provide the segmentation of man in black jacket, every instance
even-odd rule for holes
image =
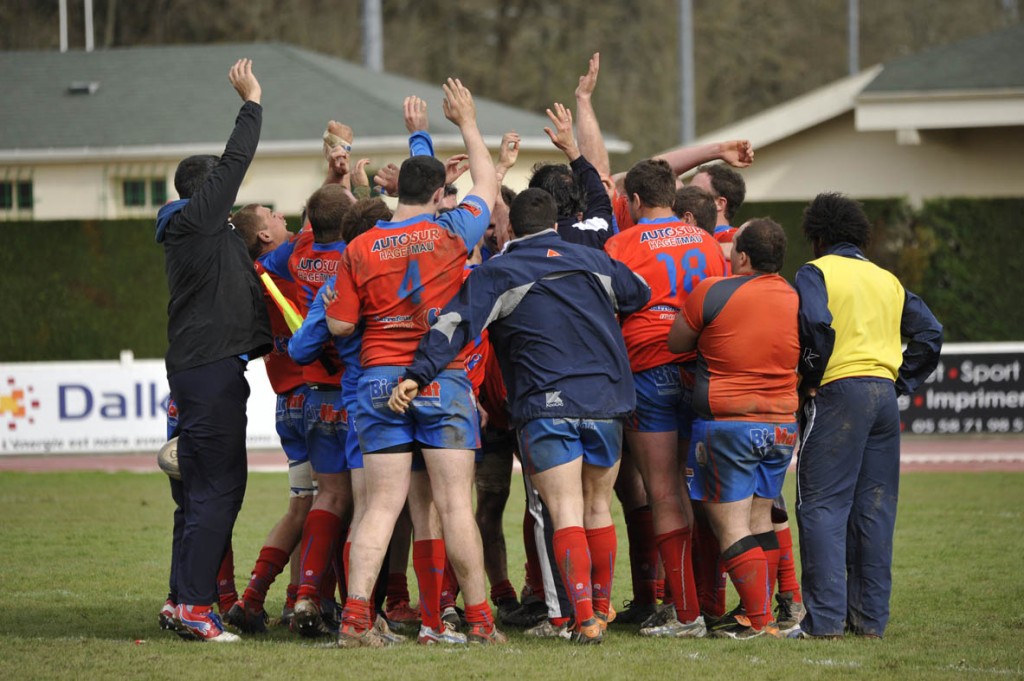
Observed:
[[[273,342],[260,286],[243,240],[227,219],[258,142],[262,120],[261,87],[252,72],[251,60],[236,61],[228,78],[244,102],[222,157],[193,155],[179,163],[174,180],[180,199],[163,207],[158,214],[156,239],[163,244],[169,293],[167,371],[171,392],[178,404],[180,424],[178,454],[183,488],[184,532],[174,560],[178,601],[176,613],[183,632],[204,641],[233,642],[239,638],[225,630],[210,605],[217,600],[216,576],[245,493],[247,473],[245,439],[248,386],[244,373],[247,361],[268,353]]]

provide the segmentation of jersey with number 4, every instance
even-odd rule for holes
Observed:
[[[459,291],[463,278],[463,270],[469,250],[481,239],[490,221],[489,209],[483,199],[470,195],[455,209],[437,217],[425,214],[399,222],[380,222],[354,240],[343,253],[338,275],[338,297],[326,311],[329,317],[350,323],[365,322],[361,359],[363,368],[375,366],[405,366],[410,364],[420,340],[434,322],[440,309]],[[465,349],[450,368],[464,368]]]
[[[696,285],[706,277],[725,275],[725,262],[720,245],[709,233],[695,226],[682,222],[676,216],[656,219],[640,219],[634,228],[621,232],[607,241],[605,249],[610,256],[626,265],[645,280],[651,289],[651,300],[644,309],[623,320],[622,328],[632,370],[636,373],[661,365],[689,361],[696,356],[695,352],[680,354],[671,353],[666,346],[669,329],[687,297]]]

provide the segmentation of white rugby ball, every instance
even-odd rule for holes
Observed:
[[[181,478],[177,455],[177,448],[178,438],[176,437],[171,439],[161,447],[157,455],[157,462],[160,469],[171,478],[179,481]]]

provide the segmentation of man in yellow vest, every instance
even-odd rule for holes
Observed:
[[[803,637],[842,637],[845,632],[880,639],[888,622],[894,533],[899,477],[900,422],[896,396],[913,392],[936,367],[942,342],[942,327],[921,299],[903,287],[894,275],[868,261],[863,252],[872,228],[859,203],[838,193],[819,194],[805,210],[803,230],[817,257],[798,270],[795,285],[800,296],[799,321],[803,407],[798,468],[797,513],[803,571],[802,586],[807,614],[796,635]],[[902,336],[907,338],[906,350],[901,350]]]

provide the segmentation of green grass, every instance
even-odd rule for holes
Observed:
[[[327,675],[414,680],[428,678],[491,679],[648,678],[772,678],[999,678],[1024,676],[1024,532],[1024,474],[905,474],[898,519],[892,619],[885,641],[655,641],[639,639],[629,628],[615,628],[602,647],[577,649],[562,641],[530,641],[513,631],[509,647],[471,650],[424,649],[413,645],[386,651],[345,651],[312,647],[281,630],[228,647],[186,644],[156,627],[156,614],[165,596],[172,507],[165,478],[157,474],[4,474],[0,474],[0,678],[146,678],[263,679]],[[283,474],[253,474],[234,540],[238,586],[242,586],[268,528],[285,508],[286,482]],[[506,517],[513,582],[521,582],[523,558],[518,524],[523,504],[518,488]],[[621,530],[615,599],[621,601],[629,596],[625,533]],[[280,612],[284,586],[276,583],[267,602],[269,612]]]

